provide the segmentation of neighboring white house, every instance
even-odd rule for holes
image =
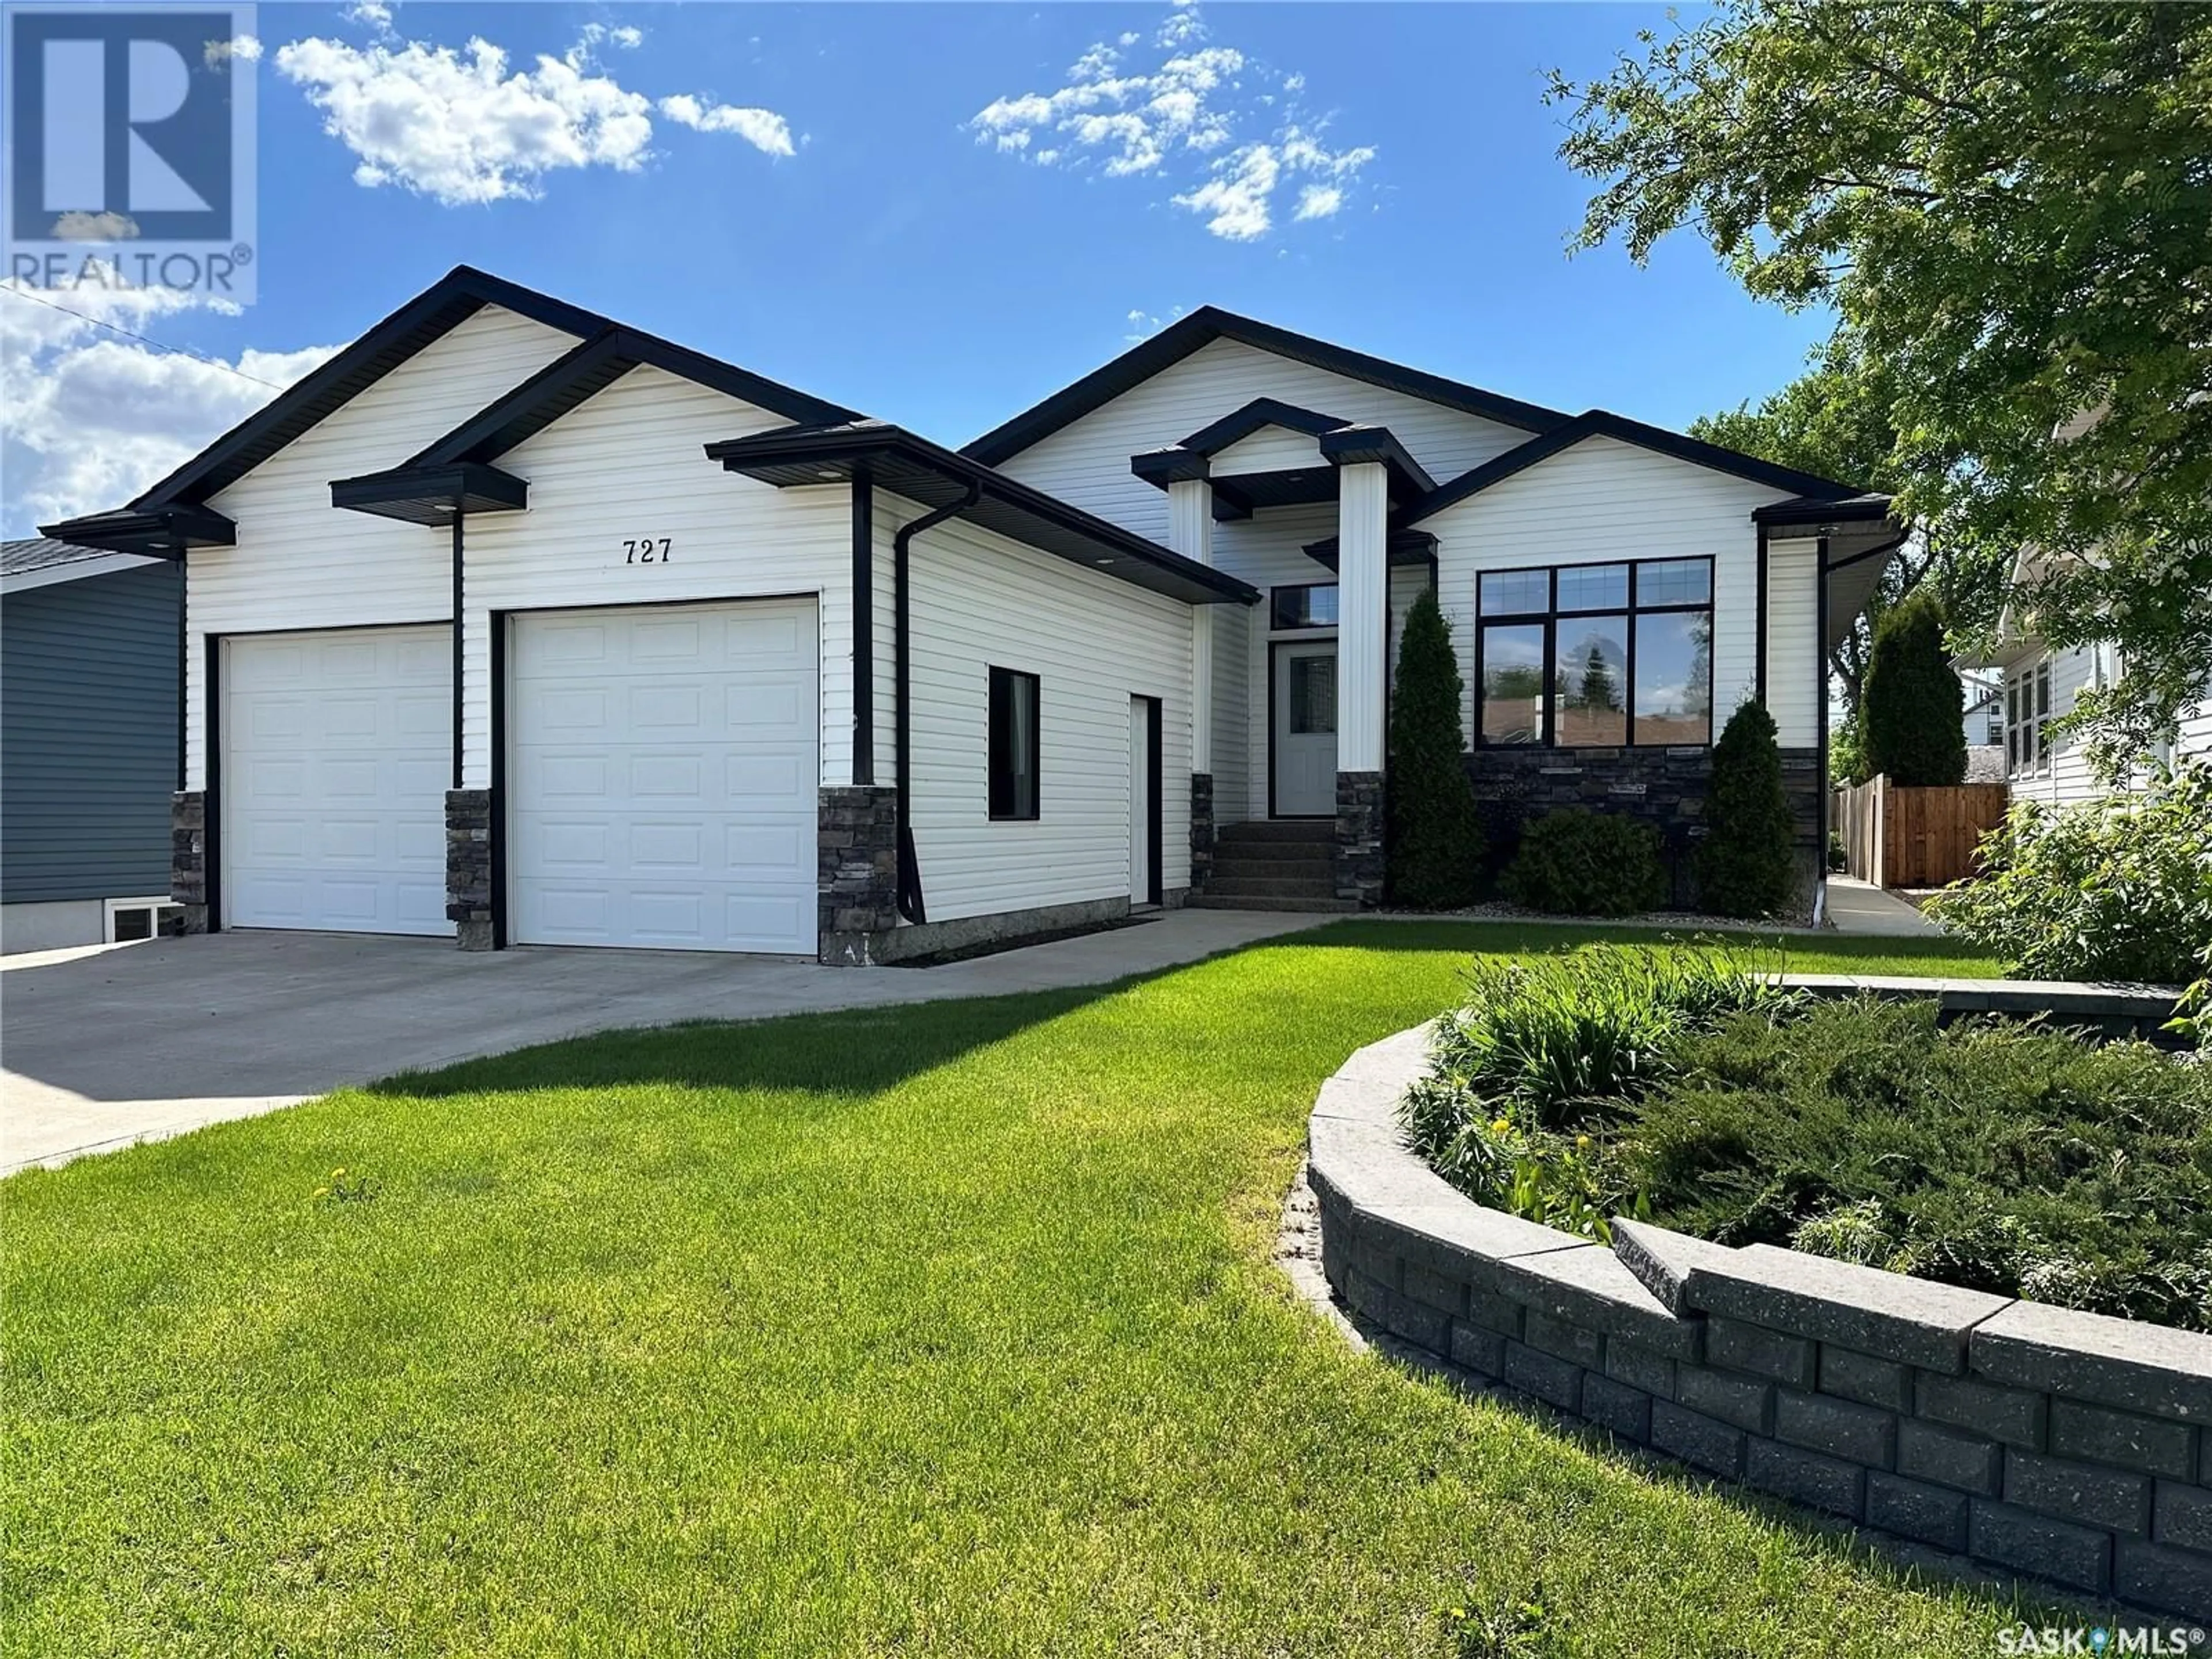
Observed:
[[[465,948],[562,943],[761,951],[863,962],[1115,918],[1147,903],[1261,902],[1214,871],[1217,827],[1272,819],[1288,840],[1316,837],[1331,907],[1377,901],[1385,715],[1393,641],[1417,593],[1437,586],[1468,672],[1472,769],[1501,823],[1569,799],[1651,817],[1679,854],[1694,830],[1712,738],[1740,699],[1763,695],[1780,726],[1811,870],[1820,835],[1823,647],[1849,625],[1897,538],[1884,500],[1601,412],[1571,417],[1209,309],[1194,314],[960,453],[464,266],[127,507],[51,528],[80,544],[182,561],[186,571],[185,738],[173,887],[191,926],[453,933]]]
[[[2087,764],[2084,740],[2077,734],[2053,733],[2049,728],[2073,712],[2077,698],[2086,690],[2102,690],[2117,684],[2125,667],[2120,647],[2106,641],[2054,650],[2045,644],[2015,605],[2005,607],[1995,645],[1986,654],[1958,659],[1962,670],[1994,675],[2000,684],[2006,781],[2012,798],[2061,805],[2094,799],[2107,792]],[[2186,757],[2212,756],[2212,683],[2195,705],[2184,714],[2175,731],[2156,747],[2151,758],[2168,765]],[[2035,556],[2024,555],[2011,574],[2015,584],[2033,580]]]

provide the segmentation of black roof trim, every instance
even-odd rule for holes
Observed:
[[[1861,488],[1809,474],[1601,410],[1591,410],[1443,484],[1406,510],[1405,523],[1413,524],[1507,479],[1592,436],[1604,436],[1805,497],[1832,501],[1863,495]]]
[[[1177,447],[1208,457],[1270,425],[1317,437],[1351,423],[1345,420],[1262,396],[1184,438]]]
[[[851,480],[857,465],[866,461],[877,487],[933,507],[959,498],[972,486],[981,497],[966,518],[1073,562],[1193,604],[1258,601],[1257,590],[1224,573],[1191,560],[887,422],[864,420],[823,426],[787,428],[705,446],[705,453],[725,468],[781,488]]]
[[[1754,509],[1752,516],[1755,522],[1771,526],[1820,525],[1887,520],[1891,515],[1892,496],[1871,492],[1843,499],[1803,496]]]
[[[463,461],[490,463],[543,430],[638,366],[651,366],[804,424],[827,424],[862,419],[857,411],[822,400],[714,358],[637,330],[615,324],[596,333],[430,445],[405,465],[433,466]]]
[[[427,526],[449,526],[457,512],[471,514],[524,510],[527,504],[527,481],[481,462],[461,462],[438,465],[408,465],[385,471],[331,483],[332,507]]]
[[[1179,446],[1137,453],[1130,458],[1131,472],[1137,477],[1164,489],[1173,482],[1203,481],[1210,476],[1210,459]]]
[[[189,548],[235,545],[237,527],[232,520],[214,510],[193,504],[182,504],[149,510],[131,507],[113,509],[38,527],[42,536],[111,552],[125,552],[169,559],[181,558]]]
[[[1386,426],[1361,424],[1350,425],[1322,435],[1318,442],[1322,453],[1337,466],[1364,463],[1382,463],[1391,471],[1393,498],[1408,486],[1413,495],[1426,495],[1437,489],[1433,478]]]
[[[339,353],[131,502],[131,507],[146,509],[203,501],[222,490],[485,306],[496,306],[583,337],[611,325],[604,317],[466,265],[461,265],[373,326]]]
[[[1218,338],[1228,338],[1324,370],[1532,432],[1545,432],[1569,419],[1565,413],[1528,404],[1208,306],[1200,308],[965,446],[960,453],[985,465],[997,465],[1162,372]]]
[[[1395,528],[1389,532],[1386,542],[1386,565],[1396,567],[1429,563],[1436,558],[1438,543],[1434,533],[1417,529]],[[1339,538],[1331,537],[1303,546],[1302,551],[1333,572],[1339,568]]]

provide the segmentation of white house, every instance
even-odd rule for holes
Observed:
[[[1884,500],[1601,412],[1571,417],[1209,309],[1197,313],[959,452],[464,266],[128,506],[50,528],[79,544],[183,561],[186,574],[185,719],[172,884],[190,926],[453,933],[465,948],[556,943],[762,951],[866,962],[1119,917],[1146,904],[1376,902],[1390,642],[1415,594],[1435,584],[1469,668],[1470,767],[1501,822],[1560,799],[1642,812],[1686,844],[1717,727],[1741,697],[1764,696],[1779,724],[1811,856],[1820,838],[1823,650],[1870,592],[1895,535]]]

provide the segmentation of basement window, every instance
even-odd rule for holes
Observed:
[[[1039,818],[1038,781],[1041,763],[1039,723],[1040,680],[1033,674],[994,666],[989,669],[988,743],[988,815],[992,820],[1012,821],[1033,820]]]

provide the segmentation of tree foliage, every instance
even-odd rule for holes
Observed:
[[[2019,617],[2055,647],[2116,639],[2130,671],[2113,688],[2085,695],[2079,712],[2105,764],[2144,747],[2203,696],[2212,665],[2212,6],[1887,3],[1843,0],[1725,0],[1698,24],[1640,37],[1640,50],[1588,85],[1553,76],[1552,96],[1571,111],[1563,156],[1599,183],[1577,238],[1587,247],[1619,237],[1639,261],[1662,236],[1685,226],[1707,240],[1753,295],[1791,307],[1833,306],[1856,352],[1887,376],[1900,508],[1947,543],[1994,562],[2032,548],[2010,597]]]
[[[1747,701],[1731,715],[1715,749],[1705,813],[1707,834],[1698,850],[1699,896],[1702,908],[1723,915],[1758,918],[1780,913],[1789,902],[1793,890],[1793,826],[1784,788],[1776,724],[1764,707],[1754,701]]]
[[[1446,623],[1432,591],[1419,597],[1407,618],[1389,716],[1388,878],[1394,902],[1436,908],[1455,908],[1472,902],[1476,896],[1484,839],[1465,763],[1461,709],[1464,688]]]
[[[1885,615],[1877,629],[1868,671],[1861,731],[1861,763],[1868,775],[1887,775],[1893,783],[1903,787],[1949,787],[1963,782],[1966,767],[1963,687],[1947,655],[1942,617],[1932,597],[1918,594]]]

